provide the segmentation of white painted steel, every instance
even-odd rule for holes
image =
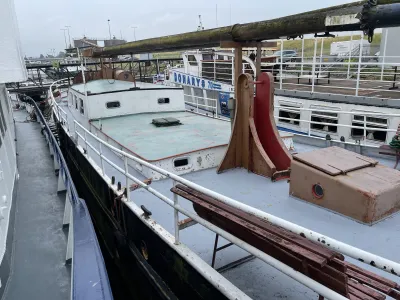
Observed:
[[[361,34],[360,43],[359,57],[358,70],[357,74],[356,89],[356,96],[360,95],[359,94],[360,79],[361,73],[360,75],[361,69],[362,58],[363,42],[363,34]]]
[[[128,154],[106,143],[88,131],[81,125],[74,121],[78,127],[87,132],[93,138],[106,146],[115,152],[125,156],[161,174],[185,185],[214,198],[230,206],[264,219],[269,222],[282,227],[298,234],[302,234],[307,238],[324,246],[333,249],[356,259],[362,259],[363,261],[368,263],[374,261],[376,267],[390,273],[392,269],[396,274],[400,274],[400,264],[370,253],[326,236],[295,224],[262,211],[205,188],[169,172],[150,164],[150,163]],[[136,182],[151,192],[151,188],[142,183],[135,178],[130,177],[130,179]],[[104,159],[122,173],[125,172],[108,159],[105,156]],[[156,192],[152,193],[161,199],[165,199],[166,197]]]
[[[385,31],[385,35],[384,48],[382,60],[381,73],[381,81],[383,81],[384,69],[385,63],[385,59],[387,47],[388,35],[389,30],[387,28]]]
[[[317,37],[315,37],[314,42],[314,52],[312,68],[312,88],[311,92],[313,93],[314,92],[315,82],[315,73],[316,63],[317,47]]]
[[[175,244],[179,244],[179,211],[175,208],[179,205],[178,200],[178,195],[174,193],[173,195],[174,211],[174,218],[175,240]],[[173,181],[173,186],[175,187],[177,183],[175,182],[177,181]]]
[[[198,216],[198,215],[188,211],[180,206],[177,202],[171,200],[159,192],[144,183],[130,174],[127,174],[128,177],[139,185],[144,189],[151,193],[169,205],[174,208],[174,212],[175,218],[177,218],[177,213],[179,212],[191,218],[200,224],[218,234],[224,238],[257,257],[292,278],[303,284],[319,294],[329,299],[338,299],[342,300],[346,298],[315,281],[303,274],[294,270],[294,269],[271,257],[265,253],[243,241],[205,220]],[[175,219],[175,235],[174,244],[179,245],[179,235],[178,220]],[[118,171],[124,174],[124,170],[116,165],[109,159],[104,157],[105,160]],[[116,152],[120,151],[111,146],[110,149]],[[124,154],[121,150],[120,154]],[[179,179],[177,181],[182,183]]]
[[[351,54],[353,49],[352,48],[353,34],[353,30],[351,33],[350,43],[348,59],[348,64],[347,79],[349,79],[350,74],[351,58]]]

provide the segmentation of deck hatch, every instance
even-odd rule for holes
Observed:
[[[152,124],[153,124],[158,127],[168,127],[173,126],[182,125],[180,121],[180,120],[170,117],[166,117],[168,118],[157,118],[152,120]]]
[[[303,153],[294,156],[294,159],[310,166],[332,176],[336,176],[341,174],[345,174],[352,171],[376,165],[378,162],[371,158],[357,154],[357,153],[347,151],[341,148],[337,147],[329,147],[331,148],[320,149],[320,150]]]

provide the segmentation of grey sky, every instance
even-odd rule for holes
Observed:
[[[133,40],[133,30],[130,26],[137,26],[136,33],[137,39],[141,39],[196,30],[198,23],[198,14],[202,15],[203,25],[206,29],[216,27],[216,3],[218,7],[218,26],[264,20],[335,5],[352,2],[348,0],[249,0],[216,0],[212,1],[174,0],[163,1],[159,0],[142,1],[122,0],[82,0],[78,1],[46,0],[14,0],[19,26],[23,51],[28,56],[37,56],[42,53],[45,55],[50,53],[50,49],[55,48],[57,53],[65,47],[63,31],[59,30],[66,25],[70,25],[71,38],[76,37],[82,37],[84,33],[89,37],[108,37],[108,30],[107,19],[110,19],[112,35],[121,36],[129,41]]]

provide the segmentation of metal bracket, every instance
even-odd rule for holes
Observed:
[[[301,39],[305,38],[304,37],[304,35],[302,34],[300,35],[287,36],[287,40],[289,40],[293,39],[294,40],[298,37]]]
[[[328,33],[330,32],[325,32],[325,33],[321,35],[316,33],[315,33],[314,37],[331,37],[333,38],[337,37],[333,34]]]
[[[368,36],[368,42],[372,44],[374,34],[375,24],[371,21],[370,16],[370,11],[373,7],[377,6],[378,2],[377,0],[368,0],[368,2],[364,4],[361,13],[358,14],[357,18],[360,19],[360,24],[361,22],[360,29],[365,33],[363,34]]]

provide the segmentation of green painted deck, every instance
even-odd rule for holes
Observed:
[[[147,160],[159,160],[164,158],[211,147],[219,146],[228,144],[231,131],[231,127],[230,122],[214,119],[198,115],[188,112],[171,112],[167,113],[153,113],[122,116],[104,119],[101,120],[103,132],[116,141],[140,156]],[[168,127],[157,127],[151,123],[152,119],[170,117],[179,119],[183,125]],[[99,128],[99,121],[97,120],[91,123]]]
[[[123,81],[111,79],[107,80],[105,79],[96,80],[90,81],[86,84],[87,86],[87,91],[93,93],[91,94],[96,94],[110,92],[126,91],[130,89],[135,87],[135,84],[133,82]],[[136,82],[136,88],[145,89],[157,89],[174,88],[172,87],[167,87],[163,85],[158,85],[150,83]],[[84,84],[77,84],[72,86],[72,89],[80,93],[84,94]],[[180,89],[179,87],[175,89]]]

